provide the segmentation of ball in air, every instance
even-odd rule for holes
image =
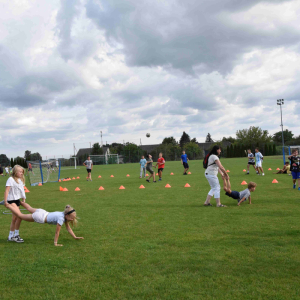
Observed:
[[[148,139],[150,137],[150,133],[147,133],[146,136]]]

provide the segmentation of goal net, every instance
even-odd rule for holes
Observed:
[[[34,186],[39,184],[40,183],[45,184],[43,183],[50,182],[56,182],[59,180],[60,174],[60,170],[61,166],[60,161],[56,160],[50,160],[46,161],[27,161],[28,171],[28,175],[31,186]]]
[[[104,155],[90,155],[91,160],[93,161],[93,165],[97,165],[112,164],[119,164],[119,158],[118,154],[108,154]]]

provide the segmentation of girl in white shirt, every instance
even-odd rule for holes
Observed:
[[[6,187],[4,195],[4,203],[6,207],[11,208],[13,207],[16,211],[20,212],[19,205],[20,207],[20,200],[23,201],[26,199],[24,188],[25,185],[24,168],[19,165],[15,165],[12,171],[12,176],[8,179],[6,183]],[[10,227],[10,232],[8,237],[8,241],[12,241],[21,243],[25,241],[19,236],[19,230],[22,219],[17,216],[14,212],[12,215],[12,221]]]
[[[56,225],[56,231],[54,241],[54,246],[64,246],[58,243],[57,244],[62,224],[63,225],[64,222],[67,230],[73,238],[78,239],[83,239],[83,237],[76,237],[69,224],[70,222],[72,226],[77,224],[76,211],[68,204],[63,212],[55,211],[57,212],[48,212],[43,209],[39,209],[33,208],[28,204],[24,200],[21,205],[32,214],[23,214],[16,208],[9,205],[7,207],[22,220],[30,222],[45,223]]]
[[[221,149],[219,146],[215,145],[212,149],[210,153],[208,161],[207,168],[205,171],[205,176],[209,183],[211,187],[211,189],[208,194],[204,206],[212,206],[211,202],[210,201],[213,195],[214,196],[216,201],[217,207],[225,207],[225,205],[222,205],[220,201],[220,191],[221,189],[219,181],[217,176],[219,172],[220,173],[222,177],[229,178],[229,177],[226,171],[222,165],[219,159],[219,155],[221,154]]]

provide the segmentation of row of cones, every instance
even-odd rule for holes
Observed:
[[[65,192],[69,190],[66,188],[64,188],[60,186],[59,190]],[[145,187],[146,186],[142,185],[138,188],[143,189],[145,189]],[[164,187],[166,188],[170,188],[172,187],[168,184]],[[78,187],[76,187],[75,191],[80,191],[80,188]],[[187,182],[186,185],[183,187],[191,187]],[[119,189],[125,189],[125,188],[122,184]],[[101,185],[98,190],[104,190],[104,189]]]
[[[272,171],[272,169],[270,168],[267,170]],[[281,169],[279,168],[276,169],[277,171]],[[243,172],[246,172],[246,169],[244,169]],[[228,170],[227,171],[228,173]]]
[[[247,183],[248,182],[244,181],[240,184],[243,185],[247,185]],[[273,183],[277,183],[279,182],[275,179],[271,182]]]
[[[130,177],[129,173],[128,175],[127,173],[126,177]],[[101,174],[100,176],[99,174],[98,178],[102,178]],[[112,178],[115,176],[113,175],[109,176]],[[174,173],[170,173],[170,175],[174,175]],[[146,177],[150,176],[148,175],[150,174],[146,174]],[[192,172],[188,172],[189,176],[191,173]],[[158,176],[158,173],[156,173],[156,176]]]

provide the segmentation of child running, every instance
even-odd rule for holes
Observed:
[[[91,173],[93,167],[93,163],[91,159],[90,161],[90,156],[88,156],[86,161],[83,163],[84,167],[85,165],[88,173],[87,181],[90,181],[88,180],[92,181],[91,174]]]
[[[158,171],[159,181],[162,181],[162,173],[164,169],[165,165],[165,159],[162,157],[163,153],[159,153],[159,157],[156,166],[155,164],[155,168],[156,168],[158,164]]]
[[[254,156],[252,152],[251,153],[251,149],[246,150],[248,151],[248,160],[247,169],[247,173],[245,174],[249,175],[249,171],[250,165],[253,165],[253,167],[256,171],[255,165]]]
[[[263,155],[259,152],[259,148],[255,148],[255,152],[256,166],[256,173],[259,175],[265,176],[263,175],[265,175],[262,167]]]
[[[68,204],[63,212],[48,212],[42,209],[32,208],[29,204],[25,203],[25,199],[21,203],[24,208],[28,210],[32,214],[22,214],[19,209],[14,206],[10,205],[5,206],[10,209],[17,217],[25,221],[29,222],[46,223],[56,225],[56,229],[54,241],[54,246],[63,246],[62,244],[58,244],[58,240],[61,228],[64,222],[66,227],[66,228],[69,233],[73,238],[78,239],[83,239],[83,237],[76,237],[69,224],[70,222],[73,227],[77,224],[76,213],[75,209],[74,209]]]
[[[238,201],[237,205],[240,206],[240,204],[248,199],[249,199],[249,204],[251,204],[251,197],[250,193],[254,191],[255,191],[257,184],[253,182],[249,182],[248,187],[248,188],[240,192],[231,190],[231,186],[230,182],[229,177],[222,176],[223,181],[224,185],[224,190],[226,193],[224,194]]]
[[[187,172],[189,168],[188,162],[189,160],[187,156],[187,153],[186,155],[184,149],[182,152],[181,158],[181,162],[184,168],[184,172],[183,175],[188,175]]]
[[[12,171],[12,176],[8,178],[4,195],[4,205],[9,208],[13,208],[14,210],[12,217],[8,239],[7,241],[11,241],[19,243],[25,242],[19,235],[19,230],[22,219],[18,217],[17,212],[21,213],[19,208],[20,204],[20,199],[25,200],[26,198],[24,187],[25,185],[24,168],[18,165],[15,165]]]

